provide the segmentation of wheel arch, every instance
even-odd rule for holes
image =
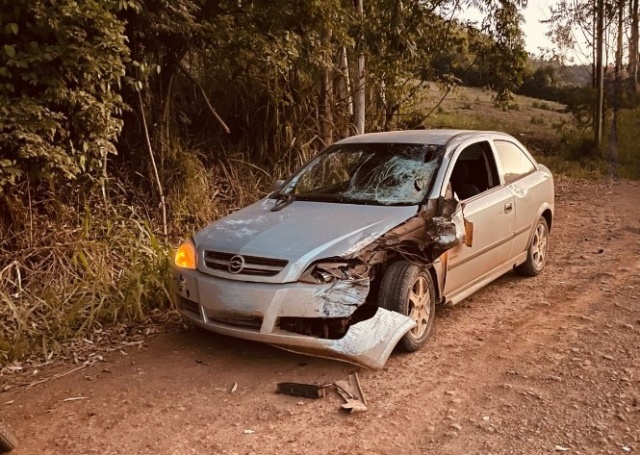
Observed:
[[[436,258],[434,261],[430,261],[425,253],[418,244],[412,241],[408,241],[402,243],[400,248],[410,254],[418,256],[423,260],[424,265],[429,273],[433,283],[436,296],[436,303],[440,304],[443,295],[445,274],[445,266],[440,257]],[[383,266],[383,270],[386,270],[389,266],[395,262],[408,259],[399,253],[387,259]]]
[[[549,231],[552,229],[553,215],[552,211],[550,207],[548,207],[543,210],[541,216],[545,218]]]

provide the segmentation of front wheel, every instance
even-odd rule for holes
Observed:
[[[425,344],[433,328],[435,316],[435,290],[431,276],[426,268],[404,261],[399,261],[390,265],[383,277],[380,288],[379,299],[379,307],[406,315],[416,322],[416,326],[404,335],[397,345],[405,351],[412,352],[418,350]]]
[[[544,217],[540,217],[537,224],[530,243],[527,253],[527,258],[525,262],[516,268],[516,271],[522,275],[530,277],[534,277],[541,273],[546,264],[547,258],[549,238],[549,230],[547,221]]]

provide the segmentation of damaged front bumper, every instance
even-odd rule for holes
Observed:
[[[345,326],[346,332],[339,338],[329,338],[297,333],[281,328],[280,321],[292,318],[330,320],[348,320],[365,302],[369,289],[367,280],[353,282],[337,281],[327,284],[290,283],[276,284],[227,280],[190,270],[174,269],[173,276],[177,307],[183,316],[204,329],[232,337],[267,343],[294,352],[344,361],[374,369],[382,368],[399,340],[415,326],[415,322],[406,316],[379,308],[366,316]]]

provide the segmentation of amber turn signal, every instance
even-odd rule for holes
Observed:
[[[197,262],[196,259],[196,251],[193,242],[189,240],[181,244],[177,250],[175,256],[175,265],[178,267],[188,269],[195,270]]]

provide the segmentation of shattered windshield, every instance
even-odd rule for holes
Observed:
[[[370,144],[344,144],[331,147],[303,168],[281,189],[280,194],[291,195],[299,200],[309,200],[386,205],[411,205],[420,203],[426,196],[436,172],[438,161],[438,147],[433,145],[413,144],[374,143]]]

